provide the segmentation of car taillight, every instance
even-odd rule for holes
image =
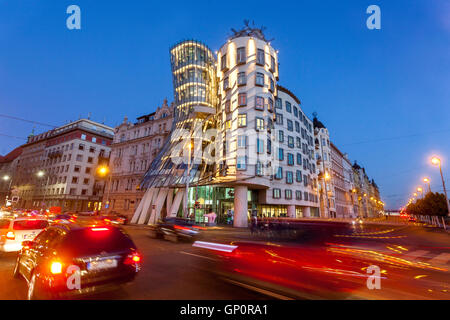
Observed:
[[[105,231],[109,231],[109,228],[101,227],[95,227],[90,229],[95,232]]]
[[[59,262],[55,261],[51,263],[51,265],[50,270],[52,274],[61,274],[62,272],[62,264]]]
[[[126,257],[126,258],[124,262],[126,264],[137,264],[141,263],[142,258],[139,254],[135,252],[136,253],[130,254]]]
[[[189,228],[177,225],[174,225],[174,228],[180,230],[191,230]]]
[[[6,234],[6,239],[13,240],[15,240],[15,236],[14,232],[10,231]]]

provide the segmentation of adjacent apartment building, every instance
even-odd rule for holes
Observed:
[[[131,216],[142,198],[144,193],[139,187],[141,181],[150,164],[161,149],[171,129],[173,121],[173,105],[169,106],[166,98],[162,105],[154,112],[137,118],[136,122],[132,123],[125,117],[123,122],[119,126],[114,129],[115,133],[113,143],[111,147],[110,170],[107,189],[104,195],[103,201],[106,205],[104,210]]]
[[[113,128],[87,119],[81,119],[37,135],[30,135],[26,144],[21,146],[22,152],[17,159],[17,164],[12,175],[12,195],[20,197],[16,207],[28,209],[57,206],[61,207],[63,211],[92,211],[101,209],[105,180],[97,174],[97,167],[108,164],[110,153],[110,149],[114,133]]]

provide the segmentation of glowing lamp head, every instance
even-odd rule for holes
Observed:
[[[98,168],[98,173],[103,176],[107,174],[108,174],[109,170],[107,166],[102,166]]]
[[[327,172],[325,172],[324,178],[326,179],[324,180],[329,180],[331,177],[329,173]]]
[[[419,188],[418,186],[417,191],[422,192],[423,190],[420,186]]]
[[[7,175],[5,175],[4,177],[3,175],[3,180],[7,181],[8,180],[11,178]]]
[[[51,268],[51,273],[54,274],[61,274],[62,272],[62,264],[59,262],[55,262],[57,261],[53,262],[52,261]]]
[[[441,161],[440,160],[438,157],[434,157],[431,159],[431,163],[435,165],[439,165]]]
[[[431,181],[427,178],[424,178],[423,180],[424,182],[428,182]]]
[[[45,172],[43,171],[38,171],[37,174],[38,177],[43,177],[45,174]]]

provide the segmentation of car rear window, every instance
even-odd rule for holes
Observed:
[[[14,221],[13,228],[13,230],[28,230],[43,229],[47,227],[49,223],[45,220],[17,220],[19,221]]]
[[[9,220],[4,219],[0,220],[0,229],[8,229],[10,224],[10,220]]]
[[[132,248],[136,248],[131,239],[123,232],[119,228],[105,227],[100,227],[96,228],[84,228],[70,231],[61,244],[61,248],[65,253],[75,257],[81,257],[101,254],[103,252],[111,253],[123,251]]]

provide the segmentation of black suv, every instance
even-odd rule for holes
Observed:
[[[21,250],[18,255],[14,270],[14,277],[24,276],[28,283],[28,299],[47,299],[68,298],[113,289],[119,285],[132,281],[135,277],[140,268],[142,258],[130,237],[121,229],[110,225],[98,226],[85,226],[77,224],[62,224],[52,226],[45,229],[32,241],[25,241]]]

